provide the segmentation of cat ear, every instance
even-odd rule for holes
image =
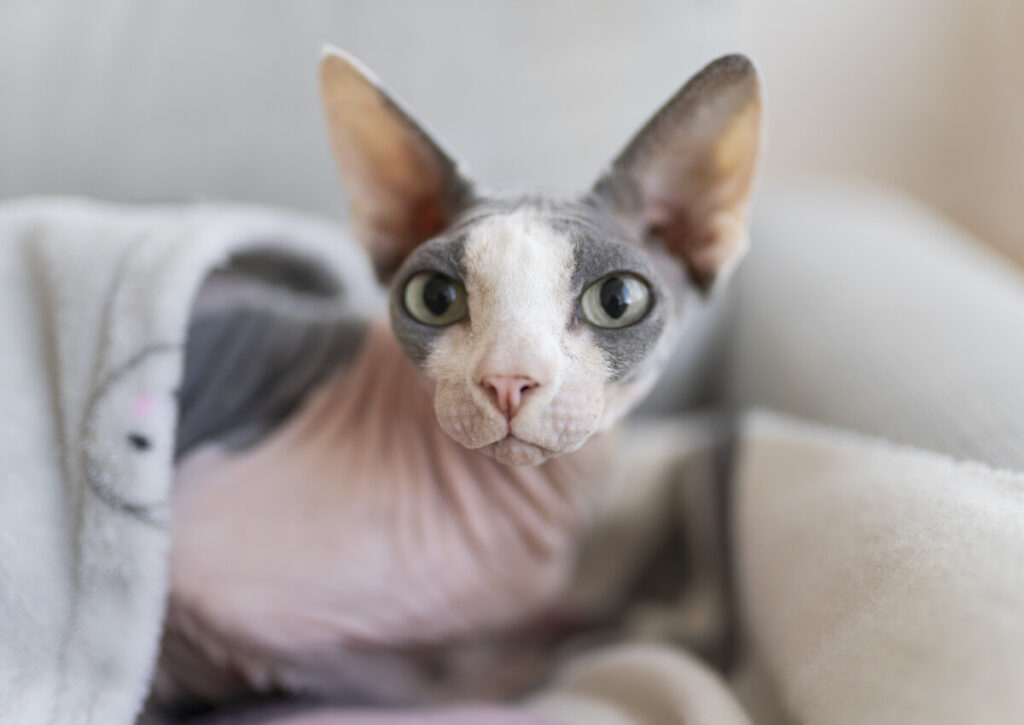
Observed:
[[[711,63],[690,80],[647,123],[614,161],[611,168],[597,183],[591,193],[610,207],[633,231],[645,239],[654,238],[683,261],[693,282],[706,293],[716,281],[725,278],[746,250],[748,242],[748,210],[760,143],[761,92],[757,72],[748,57],[730,54]]]
[[[326,46],[320,66],[321,93],[334,152],[344,188],[350,200],[352,221],[356,235],[369,252],[379,274],[385,278],[393,272],[413,248],[442,231],[473,198],[472,186],[459,175],[455,162],[357,60],[337,49]]]

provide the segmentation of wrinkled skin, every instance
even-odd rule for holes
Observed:
[[[468,453],[441,430],[421,380],[398,350],[389,329],[378,323],[351,368],[324,387],[297,416],[263,444],[248,451],[227,453],[209,449],[190,458],[181,468],[174,512],[170,632],[157,692],[169,697],[184,692],[215,701],[239,695],[260,684],[304,683],[304,689],[324,694],[344,691],[361,700],[409,702],[506,695],[537,677],[545,640],[529,634],[532,621],[545,619],[571,572],[576,541],[600,482],[602,444],[536,467],[506,467],[479,453]]]
[[[738,55],[719,59],[700,72],[653,117],[585,196],[566,202],[535,195],[503,199],[480,194],[436,142],[352,59],[331,52],[323,60],[321,80],[328,123],[356,234],[390,287],[390,322],[370,321],[357,353],[239,447],[228,429],[195,444],[178,469],[172,524],[171,595],[155,698],[217,704],[258,691],[320,696],[348,704],[418,705],[510,697],[541,681],[566,623],[586,623],[588,612],[565,612],[560,601],[575,566],[576,548],[603,488],[611,428],[652,388],[689,307],[724,279],[746,249],[747,213],[759,141],[760,87],[751,63]],[[346,710],[281,721],[277,725],[399,725],[404,722],[540,723],[523,711],[421,711],[409,714]],[[615,274],[639,281],[646,306],[622,325],[600,322],[583,301],[588,291]],[[411,310],[407,286],[420,274],[442,275],[466,302],[461,314],[437,323]],[[211,409],[223,409],[234,398],[264,394],[279,401],[290,372],[285,369],[253,390],[227,389]],[[237,383],[260,357],[233,350],[239,366],[224,379]],[[254,336],[265,353],[280,335]]]

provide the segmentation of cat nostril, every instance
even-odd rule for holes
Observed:
[[[480,383],[483,388],[489,392],[497,408],[510,420],[516,415],[522,404],[524,396],[531,390],[541,386],[533,377],[521,375],[488,375],[481,378]]]

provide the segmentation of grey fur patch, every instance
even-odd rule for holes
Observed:
[[[230,263],[231,271],[246,278],[305,295],[320,297],[338,297],[342,291],[336,279],[329,273],[304,258],[288,254],[278,249],[269,247],[263,248],[258,244],[253,247],[232,257]]]
[[[667,312],[672,300],[664,285],[639,251],[607,240],[583,237],[574,239],[575,258],[574,281],[580,295],[591,284],[612,273],[629,271],[647,281],[651,290],[650,308],[644,317],[632,325],[615,329],[609,329],[591,326],[593,338],[604,354],[610,373],[610,379],[618,381],[631,379],[635,368],[653,351],[667,329]]]
[[[179,395],[181,413],[175,455],[179,458],[200,443],[216,439],[233,448],[244,448],[257,442],[293,413],[309,392],[355,355],[366,327],[362,320],[303,321],[279,317],[268,311],[247,309],[198,321],[190,328],[186,351],[186,369]]]
[[[632,240],[602,207],[583,202],[563,202],[546,210],[547,221],[559,232],[570,237],[574,248],[573,291],[578,299],[589,286],[604,277],[617,272],[629,272],[645,280],[651,289],[651,307],[645,316],[635,323],[623,328],[611,329],[589,326],[594,339],[604,355],[613,381],[629,381],[638,366],[653,350],[666,332],[670,316],[679,306],[680,297],[679,280],[658,271],[652,263],[651,254],[641,246],[639,240]],[[586,324],[578,306],[575,312],[579,324]]]
[[[396,276],[389,295],[389,307],[392,329],[401,348],[408,358],[418,365],[422,366],[433,348],[435,342],[447,328],[425,325],[412,318],[406,311],[403,298],[406,283],[419,272],[437,271],[461,283],[465,283],[464,255],[467,236],[456,228],[447,235],[433,239],[417,248],[406,261]]]
[[[333,278],[324,278],[311,262],[256,252],[234,257],[226,268],[211,274],[197,297],[186,341],[184,374],[179,392],[179,422],[174,455],[177,459],[202,442],[217,441],[235,449],[255,444],[289,417],[313,390],[357,353],[367,324],[362,317],[347,315],[339,299],[328,295],[341,293]]]

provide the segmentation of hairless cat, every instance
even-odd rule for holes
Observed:
[[[174,507],[171,598],[155,696],[166,701],[221,702],[255,693],[287,692],[351,705],[431,705],[503,697],[529,686],[543,667],[544,644],[573,566],[578,539],[615,442],[607,432],[652,389],[690,309],[724,281],[747,247],[748,210],[760,139],[760,85],[754,67],[744,56],[726,56],[705,67],[656,113],[587,192],[575,198],[485,192],[466,179],[456,162],[358,62],[339,51],[327,50],[321,65],[321,88],[334,151],[351,207],[354,231],[387,287],[377,313],[367,316],[326,304],[331,281],[290,272],[289,262],[242,255],[211,277],[200,294],[189,335],[181,408]],[[338,713],[311,722],[406,722],[398,716]]]

